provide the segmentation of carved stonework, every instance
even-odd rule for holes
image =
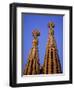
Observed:
[[[24,74],[25,75],[41,74],[55,74],[62,73],[61,66],[58,53],[57,47],[54,35],[54,28],[55,26],[53,22],[49,22],[51,23],[48,23],[49,30],[48,37],[48,41],[46,46],[46,50],[44,59],[44,63],[41,67],[39,63],[39,59],[38,44],[38,36],[40,36],[40,32],[38,30],[34,30],[32,33],[32,34],[34,38],[32,42],[32,47],[29,53],[28,57],[28,61],[25,67]]]
[[[42,69],[42,73],[45,74],[51,74],[62,73],[61,66],[58,54],[58,52],[55,39],[54,36],[54,28],[55,26],[53,22],[49,22],[51,23],[48,23],[48,27],[50,28],[48,38],[47,46],[46,47],[46,51],[45,55],[44,62]]]
[[[38,36],[40,36],[40,32],[38,30],[34,30],[32,33],[32,34],[34,38],[32,42],[32,47],[29,53],[28,60],[27,64],[24,71],[24,75],[28,75],[39,74],[40,72],[40,67],[39,60],[38,47]]]

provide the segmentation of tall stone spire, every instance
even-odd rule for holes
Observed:
[[[48,42],[47,43],[45,55],[43,67],[42,68],[43,74],[53,74],[62,73],[61,66],[58,54],[58,52],[55,39],[54,36],[54,28],[55,26],[53,22],[49,22],[48,25],[49,30],[48,37]]]
[[[27,75],[39,74],[40,72],[40,68],[39,59],[38,46],[38,36],[40,36],[40,32],[38,30],[34,30],[32,33],[32,34],[34,38],[32,42],[32,47],[29,53],[28,60],[28,61],[25,68],[24,74]]]

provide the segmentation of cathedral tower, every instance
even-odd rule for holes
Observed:
[[[28,75],[39,74],[40,72],[40,68],[39,59],[38,46],[38,36],[40,36],[40,32],[38,30],[34,30],[32,33],[32,34],[34,38],[32,42],[32,47],[29,53],[28,60],[28,61],[25,68],[24,73],[24,75]]]
[[[42,69],[43,74],[53,74],[62,73],[60,61],[59,59],[58,52],[55,39],[54,34],[54,28],[55,26],[53,22],[49,22],[51,23],[48,23],[48,28],[50,29],[48,35],[48,42],[47,43],[45,55],[44,62]]]

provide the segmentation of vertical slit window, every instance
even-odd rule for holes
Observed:
[[[51,59],[53,59],[53,52],[51,50]]]
[[[51,51],[51,73],[53,73],[53,51]]]

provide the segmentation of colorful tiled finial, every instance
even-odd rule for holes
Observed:
[[[33,38],[38,38],[36,37],[40,36],[40,32],[36,29],[34,31],[33,29],[32,35],[35,37]]]
[[[49,33],[50,35],[54,35],[54,30],[55,24],[53,22],[49,22],[48,25],[49,29],[50,27]]]
[[[49,28],[51,29],[55,27],[55,24],[53,22],[49,22],[48,25]]]

